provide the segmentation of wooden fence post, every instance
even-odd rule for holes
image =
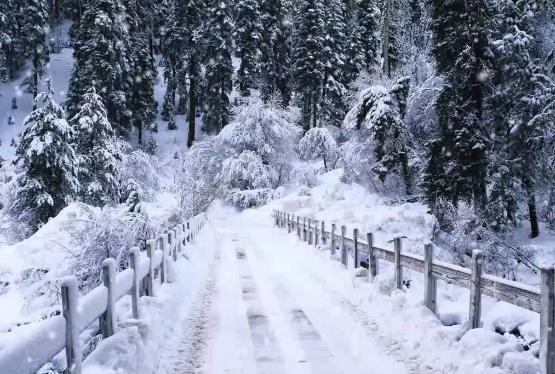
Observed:
[[[321,242],[324,246],[326,244],[325,229],[325,221],[322,221],[321,224],[321,235],[320,233],[321,238]]]
[[[74,277],[68,277],[63,280],[61,286],[62,303],[63,315],[65,319],[66,328],[65,341],[65,347],[67,367],[67,374],[80,374],[82,367],[82,352],[79,337],[80,328],[79,323],[80,323],[78,313],[78,290],[77,279]]]
[[[315,220],[314,225],[314,245],[317,246],[318,246],[319,242],[319,229],[318,220]]]
[[[426,307],[434,313],[436,313],[437,309],[437,283],[436,279],[433,275],[433,244],[426,244],[425,247],[424,277],[424,303]]]
[[[288,233],[291,233],[292,229],[291,221],[291,217],[288,213],[287,218],[287,225]]]
[[[138,274],[139,268],[140,250],[137,246],[130,249],[130,266],[133,271],[133,276],[131,292],[132,308],[132,314],[134,319],[139,319],[139,281]]]
[[[398,237],[393,239],[394,245],[394,284],[396,289],[402,289],[402,275],[401,256],[402,244],[401,239],[402,238]]]
[[[302,228],[303,234],[303,241],[307,242],[307,238],[306,221],[306,217],[303,217],[303,230]]]
[[[334,223],[332,223],[331,230],[331,244],[330,251],[332,256],[335,256],[336,252],[336,238],[335,234],[336,230],[336,224]]]
[[[149,259],[149,267],[147,277],[147,284],[146,282],[147,290],[147,296],[155,297],[154,296],[154,255],[155,241],[153,240],[148,240],[147,243],[147,255]]]
[[[472,254],[472,270],[470,288],[469,320],[468,321],[467,329],[472,329],[481,327],[481,290],[482,264],[483,255],[481,250],[474,250]]]
[[[114,259],[108,258],[103,261],[102,266],[102,278],[103,284],[107,289],[107,305],[106,310],[100,317],[100,326],[103,340],[113,335],[116,330],[115,302],[114,285],[116,270],[116,264]]]
[[[166,282],[166,265],[167,247],[166,242],[165,235],[160,235],[158,239],[159,243],[159,247],[162,253],[162,258],[160,268],[160,283],[162,284]]]
[[[371,233],[367,233],[368,255],[368,266],[369,274],[372,280],[377,276],[377,262],[375,250],[373,244],[373,234]]]
[[[279,217],[278,219],[278,214],[279,214],[277,210],[275,210],[274,213],[274,220],[275,218],[274,222],[276,227],[278,227]]]
[[[540,323],[540,370],[541,374],[551,374],[555,373],[555,300],[554,289],[555,271],[553,266],[542,267],[541,272],[541,300]]]
[[[347,250],[345,242],[346,226],[342,224],[341,229],[341,244],[340,242],[341,250],[341,262],[344,266],[346,269],[348,265],[347,258]]]
[[[189,241],[191,241],[190,234],[191,236],[190,223],[188,220],[186,223],[187,236],[186,240]]]
[[[354,266],[355,270],[359,266],[358,259],[358,251],[359,253],[358,244],[358,228],[354,228],[353,231],[354,251],[354,255],[353,253],[354,259]]]
[[[311,245],[313,241],[313,233],[311,228],[312,222],[311,224],[311,220],[309,217],[308,221],[307,232],[308,240],[308,244]]]
[[[296,218],[296,226],[298,239],[301,239],[301,233],[300,222],[300,218],[298,215]]]

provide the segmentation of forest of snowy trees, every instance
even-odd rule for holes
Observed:
[[[122,178],[119,169],[129,155],[128,144],[149,154],[157,154],[155,132],[171,130],[181,135],[184,146],[179,181],[182,204],[196,213],[217,197],[243,208],[255,206],[279,196],[283,187],[296,174],[309,185],[313,171],[296,167],[296,160],[323,160],[325,171],[343,167],[343,181],[360,183],[374,192],[387,194],[397,202],[424,201],[438,221],[437,231],[464,256],[476,241],[495,251],[508,242],[516,226],[527,225],[530,236],[537,237],[542,229],[555,229],[555,6],[550,0],[9,0],[0,1],[0,80],[7,83],[27,72],[26,89],[36,99],[20,136],[15,139],[17,179],[13,202],[7,207],[14,222],[25,222],[33,233],[73,200],[96,206],[120,203],[137,196]],[[38,87],[51,57],[58,47],[52,31],[68,20],[72,22],[70,33],[74,62],[65,103],[55,103],[49,87]],[[164,100],[155,102],[156,80],[164,81]]]

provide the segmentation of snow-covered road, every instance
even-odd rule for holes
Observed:
[[[198,294],[192,308],[173,333],[180,335],[165,358],[168,362],[164,364],[167,374],[196,373],[216,374],[225,373],[247,373],[276,374],[280,373],[307,374],[357,373],[364,374],[406,373],[411,372],[374,339],[368,326],[356,317],[351,304],[339,299],[334,289],[316,268],[306,266],[303,248],[283,244],[286,233],[273,227],[269,216],[263,222],[257,214],[222,214],[211,219],[209,230],[215,238],[212,242],[215,248],[205,248],[215,252],[214,270],[208,275],[205,286]]]

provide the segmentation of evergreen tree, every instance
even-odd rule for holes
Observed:
[[[5,71],[8,79],[12,79],[16,78],[18,74],[24,66],[26,57],[21,29],[23,25],[23,1],[9,0],[0,1],[0,14],[4,14],[2,18],[0,15],[0,36],[0,59],[5,59],[4,66],[0,60],[0,69]]]
[[[346,75],[345,51],[347,47],[347,26],[345,18],[346,12],[342,1],[334,0],[325,0],[325,29],[323,54],[324,74],[322,85],[321,108],[321,123],[340,127],[346,113],[345,97],[346,89],[343,83]]]
[[[76,144],[75,149],[77,157],[78,178],[80,182],[82,198],[84,202],[96,206],[102,206],[111,202],[117,201],[118,193],[118,186],[116,178],[116,164],[117,153],[113,140],[114,132],[108,119],[106,110],[102,102],[102,98],[96,93],[95,89],[91,87],[83,97],[80,111],[69,121],[75,133]]]
[[[105,105],[110,123],[114,124],[114,129],[118,134],[125,135],[129,132],[131,123],[130,96],[133,92],[132,87],[134,79],[132,57],[128,53],[125,40],[128,36],[120,16],[122,9],[118,0],[90,0],[84,6],[74,47],[74,54],[75,62],[70,81],[66,104],[67,111],[70,118],[75,116],[79,111],[83,96],[90,87],[94,87]]]
[[[9,74],[8,63],[5,48],[9,45],[10,41],[10,37],[7,32],[8,26],[8,20],[7,15],[3,13],[3,10],[0,5],[0,82],[4,82],[8,80]]]
[[[345,82],[347,85],[355,80],[365,65],[363,44],[361,36],[362,29],[359,24],[358,15],[358,9],[355,0],[347,1],[344,11],[345,27],[346,28],[345,35],[346,39],[345,44],[345,65],[343,70]]]
[[[28,83],[30,91],[35,99],[38,94],[38,88],[39,78],[44,74],[49,58],[49,46],[48,41],[49,27],[48,4],[47,0],[26,0],[24,8],[22,34],[24,38],[25,48],[25,53],[26,57],[30,58],[33,66],[31,76]],[[36,108],[36,103],[34,103],[33,108]]]
[[[133,71],[131,77],[131,95],[128,106],[131,113],[133,124],[138,132],[138,143],[143,144],[143,130],[147,130],[156,131],[156,107],[154,97],[154,81],[157,73],[155,64],[153,34],[152,26],[153,8],[152,0],[126,0],[125,4],[128,17],[127,23],[127,31],[130,37],[126,38]]]
[[[325,67],[323,63],[324,35],[324,14],[322,0],[301,0],[298,5],[298,10],[295,22],[294,57],[295,63],[294,70],[295,86],[302,102],[302,126],[305,132],[311,128],[317,126],[319,101],[321,98],[321,83],[323,80],[325,72]]]
[[[242,60],[238,72],[238,79],[237,83],[242,96],[249,96],[252,89],[256,88],[258,78],[260,74],[260,52],[262,36],[262,24],[260,20],[260,8],[258,0],[239,0],[237,6],[237,15],[234,36],[236,48],[236,56]]]
[[[284,106],[288,105],[291,98],[290,76],[291,54],[291,48],[289,40],[290,34],[290,27],[286,16],[287,12],[281,0],[262,0],[261,19],[263,28],[260,66],[261,72],[261,91],[263,99],[267,102],[270,98],[276,94],[280,96],[281,102]]]
[[[490,4],[485,0],[471,0],[470,2],[461,0],[434,0],[432,4],[433,14],[432,30],[434,35],[434,47],[432,51],[436,60],[438,72],[446,78],[437,102],[437,112],[439,128],[439,147],[445,155],[440,158],[449,165],[449,182],[436,181],[433,185],[452,184],[452,188],[444,191],[444,197],[451,201],[455,202],[461,199],[473,203],[477,211],[481,212],[485,210],[487,198],[486,188],[487,160],[487,153],[489,146],[489,139],[484,114],[484,103],[490,62],[489,58],[490,24],[494,20],[490,15]],[[431,152],[429,162],[435,165],[440,161],[436,152]],[[437,190],[427,190],[428,199],[436,198]]]
[[[174,109],[176,91],[180,89],[180,102],[188,105],[187,111],[189,127],[187,141],[188,147],[192,146],[195,139],[196,115],[198,102],[201,67],[199,57],[202,52],[202,46],[199,39],[202,34],[203,21],[202,16],[206,6],[202,0],[188,0],[186,1],[176,1],[173,6],[173,10],[165,37],[163,50],[166,63],[166,77],[168,84],[163,110],[167,112]],[[184,97],[188,91],[188,99]],[[165,115],[170,121],[171,116]]]
[[[26,222],[35,230],[48,221],[48,219],[57,215],[76,195],[79,185],[76,174],[74,149],[71,144],[74,138],[73,131],[64,118],[63,109],[52,100],[53,93],[49,86],[49,91],[39,94],[36,99],[38,107],[24,120],[25,129],[18,139],[15,163],[22,167],[23,173],[17,180],[18,189],[14,206],[14,212],[19,220]]]
[[[207,132],[212,133],[218,133],[222,128],[228,124],[230,115],[230,106],[229,95],[232,90],[232,81],[233,69],[231,56],[232,52],[232,30],[228,7],[224,1],[218,0],[214,0],[209,9],[208,23],[206,29],[205,44],[205,60],[207,61],[205,78],[206,80],[204,110],[204,125]]]
[[[367,71],[372,72],[376,71],[379,65],[380,45],[379,46],[380,22],[380,12],[376,0],[360,0],[358,3],[358,18],[363,59]]]

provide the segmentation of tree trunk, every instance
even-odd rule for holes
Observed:
[[[37,104],[36,100],[38,95],[38,71],[36,67],[37,63],[34,63],[33,73],[32,84],[33,107],[32,109],[35,110],[37,109]],[[36,56],[35,59],[37,58]]]
[[[399,154],[403,176],[404,180],[406,193],[407,195],[411,195],[412,193],[412,184],[410,172],[410,168],[409,166],[407,153],[405,149],[403,148]]]
[[[540,232],[539,229],[539,224],[536,204],[535,193],[533,185],[531,181],[527,179],[524,183],[527,195],[527,201],[529,213],[530,226],[531,230],[530,237],[533,238],[538,237]]]
[[[195,78],[191,77],[189,81],[189,98],[188,121],[188,128],[187,147],[190,148],[195,140],[196,115],[197,94],[196,93],[196,82]]]

